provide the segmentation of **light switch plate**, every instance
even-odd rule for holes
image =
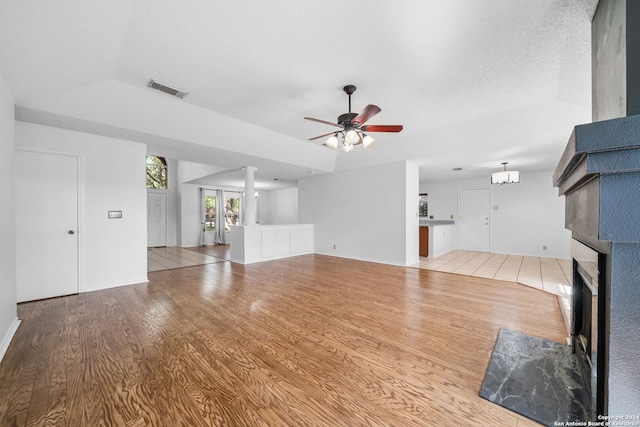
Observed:
[[[111,219],[118,219],[122,218],[122,211],[108,211],[108,218]]]

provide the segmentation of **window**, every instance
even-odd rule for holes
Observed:
[[[239,195],[234,197],[225,197],[224,201],[225,203],[225,230],[230,230],[230,225],[240,225],[240,199]]]
[[[205,196],[205,207],[206,211],[205,218],[205,231],[215,231],[216,204],[216,196]]]
[[[147,155],[146,160],[146,187],[154,189],[168,189],[167,180],[167,163],[165,158],[152,155]]]
[[[207,232],[226,232],[230,231],[232,226],[241,224],[241,193],[237,192],[208,189],[204,189],[203,196],[204,208],[204,230]]]
[[[428,215],[428,204],[427,195],[428,194],[424,193],[423,194],[419,194],[419,216],[422,217],[427,217]]]

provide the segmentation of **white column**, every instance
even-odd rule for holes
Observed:
[[[255,182],[254,175],[257,168],[249,166],[245,166],[245,185],[244,208],[244,220],[243,225],[256,225],[256,209],[255,186]]]

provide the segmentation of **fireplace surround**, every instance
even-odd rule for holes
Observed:
[[[591,329],[591,343],[584,346],[596,347],[597,385],[591,412],[601,416],[620,417],[640,416],[640,317],[640,18],[640,2],[636,0],[599,0],[592,21],[592,123],[576,126],[553,175],[554,184],[565,197],[565,227],[570,230],[574,239],[601,254],[598,269],[597,311],[597,334]],[[584,279],[581,274],[574,274],[575,283]],[[576,288],[588,297],[588,289],[583,287]]]
[[[565,197],[565,227],[572,231],[574,262],[572,320],[573,348],[584,366],[585,386],[591,388],[591,415],[597,421],[598,416],[636,414],[640,404],[640,355],[637,350],[640,346],[640,227],[640,114],[576,126],[553,176],[554,184]],[[597,302],[594,307],[594,290]]]
[[[576,239],[571,240],[571,253],[573,261],[571,338],[572,349],[576,356],[584,386],[590,398],[591,419],[597,420],[597,414],[604,414],[604,357],[606,350],[604,346],[605,295],[600,295],[601,289],[605,290],[604,276],[606,255],[584,244]],[[603,358],[598,359],[598,354],[603,355]]]

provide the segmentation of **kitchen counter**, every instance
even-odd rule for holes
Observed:
[[[419,222],[420,228],[420,256],[426,256],[430,258],[436,258],[454,249],[454,220],[439,220],[424,218],[420,218]]]
[[[454,224],[454,220],[444,220],[426,219],[422,219],[422,217],[419,221],[419,225],[422,226],[429,226],[448,225],[452,225]]]

